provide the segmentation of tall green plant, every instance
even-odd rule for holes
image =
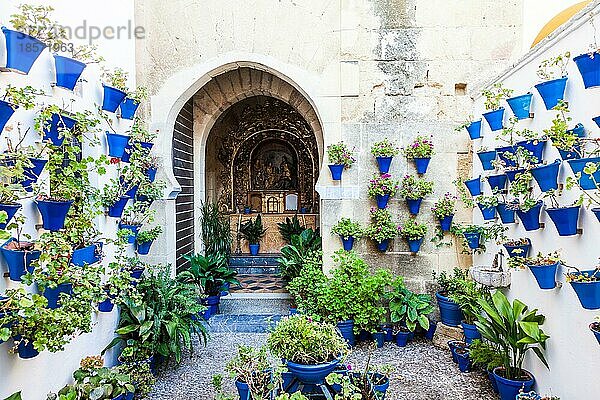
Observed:
[[[282,277],[288,281],[290,281],[299,275],[302,268],[308,258],[313,257],[321,251],[321,238],[318,233],[309,228],[298,234],[292,235],[290,239],[290,243],[281,249],[282,256],[277,259],[280,269]]]
[[[177,276],[177,279],[182,282],[194,284],[201,288],[206,295],[215,296],[219,294],[226,283],[239,285],[239,281],[235,277],[237,272],[227,266],[227,262],[225,256],[221,254],[210,254],[206,256],[197,255],[187,255],[183,257],[191,263],[188,269],[180,272]]]
[[[231,251],[232,237],[229,217],[220,212],[217,203],[203,202],[200,209],[200,221],[203,245],[204,243],[205,254],[222,254],[228,257]]]

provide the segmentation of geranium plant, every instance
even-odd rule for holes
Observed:
[[[427,225],[422,223],[418,223],[416,220],[411,218],[407,221],[403,225],[398,227],[398,231],[400,236],[407,240],[418,240],[424,238],[428,230]]]
[[[371,208],[370,215],[371,213],[371,222],[365,231],[365,235],[376,242],[381,243],[386,240],[395,239],[398,235],[398,226],[393,222],[391,212],[386,209]]]
[[[331,164],[338,165],[344,165],[347,169],[357,160],[354,156],[354,150],[351,150],[342,142],[341,142],[327,146],[327,152],[328,158]]]
[[[390,174],[385,173],[386,174],[376,174],[370,179],[368,190],[368,194],[371,198],[375,198],[377,196],[382,196],[387,195],[394,196],[397,192],[399,188],[399,183],[396,179],[395,181]]]
[[[541,62],[538,68],[537,73],[538,77],[542,80],[550,80],[567,76],[568,72],[567,68],[568,66],[571,55],[569,51],[565,51],[567,52],[559,54],[557,56],[546,59]]]
[[[411,159],[422,158],[431,158],[434,153],[434,145],[432,140],[423,136],[418,136],[408,147],[403,150],[407,158]]]
[[[417,178],[411,175],[407,175],[402,179],[401,184],[400,195],[406,199],[415,200],[424,198],[429,195],[433,193],[433,181],[428,181],[422,178]]]
[[[504,88],[503,83],[497,82],[490,87],[492,88],[484,89],[481,94],[486,98],[484,105],[486,110],[490,110],[491,111],[500,109],[500,102],[505,99],[510,97],[514,91],[512,89]]]
[[[441,219],[448,216],[454,215],[456,205],[457,197],[451,193],[447,192],[443,197],[436,201],[431,209],[434,214],[436,218]]]
[[[353,237],[357,239],[363,236],[363,229],[359,223],[348,218],[341,218],[332,228],[332,233],[339,235],[345,239],[348,239],[349,237]]]
[[[372,155],[376,157],[393,157],[398,154],[400,150],[397,145],[387,139],[382,140],[384,141],[377,142],[372,145],[371,150]]]

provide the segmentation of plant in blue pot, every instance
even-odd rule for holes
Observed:
[[[251,255],[255,256],[258,254],[260,246],[260,241],[266,232],[266,228],[263,227],[261,214],[258,214],[254,220],[251,218],[241,223],[239,230],[241,237],[245,239],[248,242]]]
[[[348,218],[343,217],[333,226],[331,232],[339,236],[342,241],[344,250],[348,251],[352,250],[355,241],[363,236],[363,229],[359,223]]]
[[[125,208],[131,197],[127,194],[130,189],[131,181],[127,184],[123,184],[117,179],[111,178],[101,191],[101,204],[106,208],[108,216],[116,218],[121,218]]]
[[[582,77],[585,89],[594,88],[600,86],[600,50],[596,44],[590,46],[590,51],[573,58],[574,63],[575,62]]]
[[[395,143],[391,142],[387,138],[382,141],[372,144],[371,151],[372,155],[376,157],[377,165],[378,163],[379,172],[382,174],[387,174],[389,171],[393,157],[397,155],[400,150]]]
[[[477,154],[482,166],[484,171],[490,170],[494,170],[494,162],[496,159],[497,154],[496,150],[490,150],[486,147],[483,146],[478,149]]]
[[[34,109],[35,105],[36,96],[40,96],[45,93],[41,90],[37,90],[31,86],[27,86],[20,88],[8,84],[4,91],[0,101],[0,134],[3,131],[5,126],[16,111],[20,108],[27,110]]]
[[[481,339],[481,335],[475,324],[478,315],[482,314],[482,308],[479,301],[482,299],[489,298],[489,292],[485,287],[481,286],[467,275],[463,278],[456,281],[456,286],[450,295],[450,299],[460,306],[464,319],[461,322],[466,343],[470,344],[477,339]]]
[[[526,172],[517,176],[516,180],[509,186],[509,193],[512,197],[514,202],[514,207],[519,218],[523,224],[525,230],[530,231],[540,229],[541,225],[539,220],[541,211],[544,204],[541,199],[543,195],[536,195],[531,189],[533,178],[530,172]]]
[[[431,209],[435,217],[439,222],[442,232],[450,231],[452,224],[452,222],[455,212],[457,197],[449,192],[446,192],[444,196],[436,201]]]
[[[564,99],[564,95],[567,82],[568,68],[569,62],[571,55],[569,51],[556,56],[543,60],[538,67],[537,75],[542,82],[535,86],[543,101],[547,110],[553,109],[558,103]]]
[[[488,341],[484,341],[480,339],[474,339],[469,346],[469,352],[473,364],[479,367],[484,371],[486,371],[492,387],[495,393],[498,393],[498,389],[496,384],[496,380],[493,374],[493,370],[502,366],[503,360],[502,354],[500,353],[499,346]]]
[[[162,232],[162,227],[159,225],[147,230],[139,232],[136,238],[136,249],[137,253],[141,255],[145,255],[149,254],[150,249],[154,241],[159,237]]]
[[[428,317],[434,310],[431,296],[427,294],[418,294],[411,291],[405,286],[402,279],[396,279],[392,285],[392,290],[386,294],[386,298],[389,302],[390,319],[393,324],[397,333],[397,344],[402,347],[405,345],[411,333],[414,333],[417,328],[420,328],[427,332],[430,326],[430,321]],[[398,334],[401,336],[398,340]]]
[[[486,98],[484,105],[487,112],[483,114],[483,115],[492,131],[497,131],[503,128],[504,111],[506,110],[500,106],[501,102],[511,96],[513,92],[513,90],[504,87],[502,82],[497,82],[482,91],[482,95]]]
[[[496,208],[498,205],[498,198],[494,195],[489,196],[481,196],[477,197],[476,202],[480,210],[483,217],[484,221],[490,221],[495,220],[496,216]]]
[[[444,271],[438,274],[435,272],[433,276],[436,281],[439,289],[436,293],[436,298],[439,309],[441,322],[445,325],[450,326],[459,326],[464,317],[458,304],[451,299],[452,294],[460,289],[461,283],[467,277],[468,271],[464,271],[456,266],[451,273]]]
[[[120,68],[115,68],[111,70],[105,69],[103,72],[103,97],[102,110],[114,113],[125,99],[129,90],[127,86],[128,76],[127,72]]]
[[[404,225],[398,227],[399,236],[405,239],[408,245],[410,252],[414,253],[418,253],[423,242],[425,236],[428,230],[427,225],[417,222],[415,218],[410,218],[410,219],[403,224]]]
[[[430,181],[410,175],[405,175],[401,182],[401,187],[399,192],[401,197],[405,198],[410,214],[415,215],[419,213],[422,200],[433,193],[433,187],[434,183]]]
[[[600,267],[597,266],[595,269],[588,270],[584,270],[574,267],[568,267],[576,270],[566,274],[566,280],[571,286],[575,292],[581,304],[584,309],[593,310],[600,309]]]
[[[462,132],[465,128],[468,133],[471,140],[481,139],[481,124],[482,120],[480,119],[475,121],[473,116],[471,115],[467,121],[461,125],[455,128],[455,132]]]
[[[545,210],[558,231],[559,236],[572,236],[578,234],[578,223],[581,206],[582,201],[583,203],[583,198],[572,205],[568,206],[561,206],[557,200],[554,191],[547,192],[546,198],[549,198],[551,202],[551,207],[546,207]]]
[[[463,237],[462,243],[463,253],[470,254],[474,252],[477,254],[485,253],[486,249],[486,244],[490,241],[502,242],[506,239],[504,233],[508,228],[500,224],[489,222],[487,222],[482,225],[459,225],[453,226],[452,231],[454,234]]]
[[[503,245],[506,250],[508,254],[509,258],[520,257],[524,258],[528,257],[531,246],[531,240],[528,238],[520,238],[518,239],[510,239],[504,242]]]
[[[155,210],[151,209],[147,203],[143,202],[135,202],[131,205],[126,207],[120,220],[118,226],[119,230],[124,230],[128,232],[127,241],[130,244],[134,244],[138,233],[140,229],[144,224],[153,222],[154,218]]]
[[[539,313],[537,309],[530,310],[528,306],[516,298],[511,304],[502,291],[498,290],[492,294],[491,299],[481,299],[480,304],[484,312],[478,316],[477,327],[483,338],[498,348],[503,360],[502,366],[494,369],[493,373],[495,377],[501,400],[514,400],[517,394],[522,390],[527,391],[531,390],[535,380],[531,373],[523,369],[523,363],[526,355],[531,352],[548,368],[548,364],[543,353],[546,346],[546,342],[549,338],[541,328],[545,321],[545,317]]]
[[[225,370],[234,381],[240,400],[261,399],[270,398],[273,388],[273,372],[266,345],[258,348],[245,345],[239,345],[236,353],[226,365]]]
[[[567,104],[561,100],[553,109],[558,112],[552,122],[551,126],[543,131],[546,136],[550,139],[553,146],[558,150],[562,160],[569,160],[578,159],[583,156],[582,139],[573,129],[569,129],[569,125],[572,119],[569,115],[569,110]]]
[[[372,206],[370,213],[371,220],[369,225],[365,231],[365,235],[376,243],[379,251],[384,252],[388,250],[389,242],[398,236],[398,227],[393,221],[391,212],[387,209],[378,209]]]
[[[391,174],[386,173],[382,174],[375,174],[369,182],[368,191],[368,195],[376,200],[378,208],[383,209],[387,207],[388,202],[391,197],[395,196],[399,188],[399,181],[392,179]]]
[[[332,180],[341,180],[343,171],[349,168],[356,162],[356,158],[354,156],[354,149],[350,150],[343,141],[338,143],[332,144],[327,147],[327,153],[330,164],[328,165],[332,176]]]
[[[539,253],[535,256],[521,259],[515,259],[515,262],[521,262],[522,265],[528,267],[534,276],[540,288],[546,290],[556,288],[556,277],[557,271],[562,262],[558,252],[552,252],[554,253],[545,254]]]
[[[417,136],[413,142],[404,149],[404,153],[408,159],[412,159],[415,164],[417,174],[421,175],[426,173],[430,161],[434,153],[434,146],[431,135],[429,138],[422,136]]]
[[[148,89],[143,86],[138,86],[134,91],[128,92],[126,97],[120,105],[121,118],[129,120],[133,120],[138,109],[140,104],[144,101],[148,99]]]

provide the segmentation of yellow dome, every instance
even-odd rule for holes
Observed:
[[[587,0],[576,4],[566,9],[557,15],[548,22],[541,30],[533,42],[530,48],[532,48],[566,22],[570,19],[576,14],[588,5],[593,0]]]

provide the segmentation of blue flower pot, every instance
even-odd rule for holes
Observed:
[[[149,181],[151,183],[155,181],[157,172],[157,168],[154,167],[146,169],[145,174]]]
[[[492,165],[492,161],[494,161],[497,155],[495,150],[491,150],[493,151],[479,152],[477,154],[481,162],[482,166],[484,170],[493,170],[494,166]]]
[[[589,56],[591,55],[586,53],[573,58],[573,60],[576,64],[583,79],[584,85],[586,89],[600,86],[600,54],[596,53],[593,54],[593,58]]]
[[[454,363],[458,363],[458,358],[456,354],[456,349],[465,346],[465,343],[461,341],[457,340],[451,340],[447,342],[447,343],[452,356],[452,360]]]
[[[546,208],[546,211],[550,217],[554,224],[560,236],[571,236],[577,234],[577,229],[580,207],[581,206],[571,206],[573,207],[555,208]]]
[[[600,126],[600,116],[598,116],[593,118],[592,117],[593,123],[594,121],[599,128]]]
[[[39,250],[23,251],[12,250],[5,247],[10,243],[16,239],[10,239],[0,247],[0,251],[5,259],[9,272],[9,278],[13,281],[22,282],[22,276],[28,272],[32,274],[35,267],[31,266],[32,261],[39,259],[41,253]]]
[[[52,288],[46,287],[43,292],[43,296],[47,299],[48,303],[48,309],[57,309],[60,305],[60,294],[65,293],[63,294],[72,295],[73,291],[72,284],[68,283],[62,283],[64,284],[59,284],[56,288]]]
[[[122,158],[126,147],[130,138],[126,135],[121,135],[119,134],[106,132],[106,135],[108,147],[108,153],[109,157]]]
[[[559,263],[557,263],[550,265],[527,265],[533,274],[540,288],[545,290],[552,289],[556,288],[556,274]]]
[[[388,248],[389,241],[390,240],[386,239],[381,242],[377,242],[377,247],[380,252],[386,252]]]
[[[26,345],[25,340],[22,340],[21,336],[16,336],[14,341],[19,341],[17,348],[18,355],[22,359],[30,359],[35,357],[39,355],[39,352],[34,348],[33,341],[29,340]]]
[[[503,369],[499,367],[494,369],[493,374],[496,381],[497,386],[500,396],[500,400],[514,400],[521,390],[524,392],[529,392],[532,388],[535,382],[533,375],[527,371],[522,370],[528,374],[529,379],[522,381],[524,380],[515,381],[504,378],[499,375],[499,371]]]
[[[480,210],[484,220],[487,221],[494,220],[496,216],[496,206],[485,207],[480,204],[478,204],[478,206]]]
[[[506,146],[502,147],[496,148],[496,152],[500,160],[503,161],[506,167],[517,167],[517,162],[514,160],[508,158],[505,154],[506,153],[512,154],[514,156],[516,153],[516,147],[512,146]]]
[[[548,81],[535,85],[535,87],[538,91],[544,103],[547,110],[551,110],[558,104],[559,100],[564,100],[564,96],[567,80],[567,76],[562,78],[556,79]]]
[[[415,253],[419,252],[421,246],[423,242],[423,238],[416,240],[407,240],[410,252]]]
[[[47,46],[39,40],[33,37],[20,32],[8,29],[2,26],[2,30],[5,36],[6,42],[6,68],[16,70],[28,74],[31,68],[42,52]]]
[[[74,89],[80,77],[87,65],[85,63],[66,57],[54,54],[56,75],[56,86],[70,90]]]
[[[467,344],[471,344],[473,340],[477,339],[481,339],[481,335],[477,328],[477,326],[473,324],[469,324],[463,321],[462,320],[461,324],[464,333],[465,341]]]
[[[517,176],[525,172],[526,171],[522,168],[518,168],[518,169],[505,170],[505,173],[508,179],[509,184],[510,183],[514,182],[517,178]]]
[[[598,326],[593,323],[589,325],[590,330],[591,330],[599,344],[600,344],[600,326]]]
[[[104,92],[102,110],[108,111],[114,113],[126,97],[126,93],[116,88],[109,86],[103,84],[103,88]]]
[[[382,332],[376,332],[372,334],[373,338],[376,343],[377,348],[383,348],[385,341],[385,334],[382,330]]]
[[[540,228],[540,223],[539,219],[541,210],[543,205],[543,201],[539,201],[534,207],[529,210],[525,212],[521,210],[516,210],[518,216],[522,223],[525,230],[530,231],[536,230]]]
[[[573,146],[573,148],[568,151],[560,149],[558,149],[561,159],[564,160],[580,159],[582,153],[580,144]]]
[[[98,304],[98,308],[99,312],[107,313],[112,312],[113,308],[114,308],[114,304],[111,298],[108,296],[106,299]]]
[[[148,242],[140,243],[142,244],[136,242],[137,249],[137,253],[141,255],[145,255],[149,254],[150,249],[152,245],[153,241],[146,241]]]
[[[256,256],[259,252],[260,246],[260,244],[249,244],[249,246],[250,252],[252,256]]]
[[[355,335],[353,330],[354,326],[354,321],[352,320],[345,320],[347,321],[342,321],[337,323],[337,327],[340,332],[341,335],[346,341],[350,347],[354,346],[355,342]]]
[[[372,339],[371,335],[372,334],[364,329],[361,329],[358,336],[358,341],[363,342],[369,341]]]
[[[446,232],[450,230],[452,223],[452,222],[454,215],[452,214],[439,219],[440,227],[443,232]]]
[[[342,236],[340,236],[341,239],[343,244],[343,248],[345,251],[349,251],[352,250],[355,240],[356,239],[352,236],[347,237],[349,238],[345,238]]]
[[[99,261],[98,253],[99,253],[100,244],[92,244],[92,245],[79,249],[73,251],[71,260],[71,264],[77,266],[81,267],[92,264]]]
[[[586,137],[586,133],[584,125],[580,123],[577,123],[574,128],[567,131],[567,133],[572,134],[578,137],[578,138],[582,138]]]
[[[240,381],[236,379],[235,384],[235,385],[237,389],[239,397],[240,400],[250,400],[252,399],[250,393],[248,384]]]
[[[514,246],[504,244],[504,246],[507,251],[509,257],[528,257],[529,252],[531,248],[531,244],[530,239],[527,239],[528,243],[528,244],[524,245]]]
[[[206,301],[207,301],[207,305],[210,311],[210,315],[212,316],[217,315],[219,311],[220,297],[221,296],[216,295],[214,296],[207,296]]]
[[[393,342],[394,340],[393,328],[390,326],[383,326],[382,328],[384,332],[386,342]]]
[[[425,174],[429,165],[431,158],[415,158],[414,160],[416,168],[417,173],[420,174]]]
[[[63,229],[66,217],[73,202],[74,201],[55,201],[37,200],[36,204],[42,217],[43,224],[43,228],[50,231],[57,231]]]
[[[481,118],[480,120],[472,122],[469,126],[465,127],[468,132],[471,140],[473,140],[481,138]]]
[[[506,204],[504,203],[499,203],[496,207],[497,212],[503,224],[510,224],[515,223],[516,218],[515,215],[515,209],[513,209]]]
[[[456,303],[449,298],[443,295],[439,292],[436,292],[436,297],[440,313],[440,318],[442,323],[448,326],[459,326],[464,317],[461,310],[457,303]]]
[[[473,179],[465,181],[465,185],[473,197],[478,196],[482,194],[481,187],[481,181],[480,177],[478,177]]]
[[[17,107],[16,105],[14,109],[8,102],[0,100],[0,133],[2,132],[5,126],[10,119],[14,113]]]
[[[517,146],[522,148],[528,151],[537,161],[534,160],[534,163],[541,163],[543,160],[543,154],[546,143],[546,140],[528,140],[522,141],[517,143]]]
[[[460,352],[456,352],[458,366],[460,371],[463,373],[470,372],[471,368],[471,364],[470,355],[468,351],[464,350]]]
[[[600,182],[600,169],[595,173],[593,174],[594,180],[588,175],[583,172],[584,167],[588,163],[600,163],[600,157],[595,157],[591,158],[584,158],[572,160],[567,160],[574,174],[581,173],[581,175],[578,182],[582,189],[587,190],[591,190],[596,189],[596,184],[595,186],[594,179],[596,182]]]
[[[600,309],[600,281],[584,282],[577,282],[571,281],[570,283],[576,293],[579,300],[583,308],[591,310],[595,310]],[[571,275],[578,275],[581,273],[591,276],[594,272],[594,270],[588,270],[579,272],[571,273]],[[596,274],[597,276],[600,274]]]
[[[130,231],[130,233],[128,236],[127,242],[130,244],[134,244],[138,233],[141,226],[137,225],[131,225],[123,224],[119,223],[118,227],[120,228],[118,229],[126,229]]]
[[[518,120],[526,119],[530,118],[530,111],[531,101],[534,94],[531,93],[526,94],[510,98],[506,100],[512,111],[515,116]]]
[[[488,176],[487,179],[492,191],[501,191],[505,189],[507,180],[507,176],[504,174],[500,175],[496,175]]]
[[[492,371],[490,370],[488,370],[486,371],[493,391],[498,394],[499,393],[495,377],[494,376]]]
[[[309,365],[294,363],[288,360],[286,364],[287,368],[298,380],[304,384],[311,384],[316,385],[323,384],[325,377],[335,370],[341,360],[337,359],[330,362],[313,365]]]
[[[60,146],[64,143],[64,138],[61,131],[66,130],[70,130],[76,125],[76,120],[64,115],[53,114],[49,125],[44,128],[44,132],[43,137],[44,140],[50,140],[51,143],[56,146]]]
[[[332,180],[339,181],[342,177],[342,173],[345,167],[345,165],[341,164],[328,164],[329,168],[331,172],[332,178]]]
[[[376,200],[377,206],[379,209],[383,209],[386,208],[390,197],[390,194],[385,194],[383,195],[376,195]]]
[[[120,105],[121,114],[121,118],[129,120],[133,120],[140,103],[130,98],[125,98],[121,104]]]
[[[22,206],[22,205],[17,203],[15,204],[0,204],[0,211],[4,211],[7,215],[7,217],[6,222],[2,223],[0,223],[0,229],[4,230],[14,216],[17,212]]]
[[[24,172],[25,178],[24,180],[20,182],[23,187],[27,192],[31,193],[33,190],[33,183],[37,182],[37,181],[43,170],[48,160],[29,158],[33,165],[33,167],[28,167],[24,168]]]
[[[422,201],[422,199],[406,199],[407,204],[410,214],[417,215],[419,212]]]
[[[502,107],[497,110],[491,111],[483,114],[483,116],[487,121],[489,126],[492,131],[497,131],[503,129],[503,123],[504,113],[505,109]]]
[[[546,192],[550,190],[558,190],[558,178],[561,162],[562,161],[557,159],[553,163],[536,167],[531,169],[530,171],[533,177],[536,181],[542,192]]]
[[[410,338],[410,334],[411,332],[406,331],[401,331],[396,334],[396,345],[400,347],[405,347],[407,344]]]
[[[376,157],[377,162],[379,170],[380,173],[383,174],[388,173],[390,168],[393,157]]]
[[[114,205],[108,208],[108,216],[116,218],[121,218],[125,207],[130,198],[128,197],[121,197]]]
[[[428,340],[433,340],[434,335],[437,328],[437,323],[433,321],[430,320],[430,323],[429,328],[425,334],[425,338]]]
[[[465,232],[463,234],[467,242],[468,247],[473,250],[479,249],[480,245],[481,237],[481,233],[477,232]]]

